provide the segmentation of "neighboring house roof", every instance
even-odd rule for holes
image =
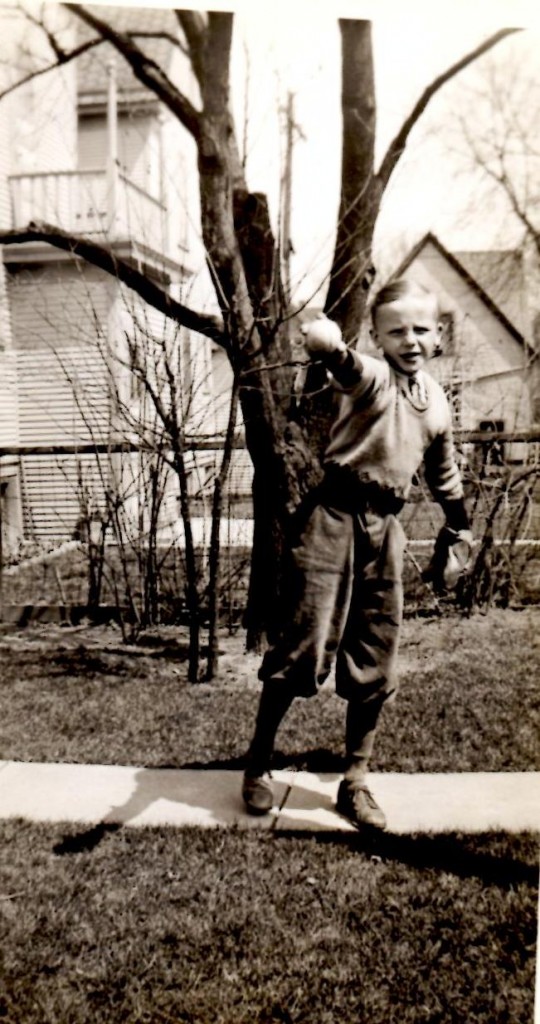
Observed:
[[[524,282],[522,261],[519,253],[504,251],[478,251],[451,253],[430,231],[415,246],[392,275],[390,279],[395,279],[403,275],[426,246],[430,243],[444,257],[464,280],[475,292],[515,339],[523,344],[529,344],[525,337],[529,333],[524,310],[523,296]]]
[[[513,251],[490,251],[455,252],[454,256],[477,282],[523,336],[527,335],[528,329],[525,302],[525,284],[522,253]]]
[[[105,95],[107,87],[107,66],[114,57],[116,67],[117,87],[120,93],[141,93],[144,88],[133,74],[126,61],[118,55],[110,44],[104,43],[84,54],[77,60],[78,72],[78,93],[81,100],[86,96]],[[124,33],[165,33],[173,37],[178,37],[178,23],[172,10],[156,8],[116,7],[98,7],[99,17],[114,26],[117,31]],[[170,38],[163,37],[153,38],[140,38],[136,40],[146,54],[162,67],[167,69],[171,62],[174,45]],[[78,31],[81,39],[93,38],[95,33],[81,23]]]

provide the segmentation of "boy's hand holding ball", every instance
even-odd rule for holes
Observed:
[[[347,348],[343,340],[340,328],[336,322],[325,317],[320,317],[308,324],[305,324],[301,329],[304,336],[306,347],[311,354],[324,353],[331,353],[341,351],[346,352]]]

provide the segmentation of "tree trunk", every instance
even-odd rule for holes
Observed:
[[[300,499],[301,488],[297,466],[312,460],[301,432],[288,430],[292,375],[288,343],[284,332],[279,329],[279,300],[274,245],[265,198],[249,194],[242,176],[227,99],[232,18],[213,14],[209,18],[205,73],[202,86],[203,107],[199,140],[199,163],[203,236],[228,335],[228,353],[240,386],[240,400],[249,452],[255,467],[254,512],[256,528],[249,594],[250,642],[265,631],[276,602],[286,521]]]
[[[341,194],[335,249],[328,293],[325,305],[325,312],[339,323],[348,342],[356,341],[365,310],[367,291],[373,275],[372,258],[372,242],[374,228],[380,206],[381,194],[374,172],[374,155],[376,120],[376,112],[371,33],[371,23],[367,21],[343,19],[340,23],[342,42],[342,110],[343,124]]]
[[[238,399],[238,387],[235,379],[230,402],[229,415],[221,463],[214,485],[211,532],[209,556],[208,613],[209,622],[208,629],[208,651],[206,673],[206,679],[209,681],[213,679],[217,669],[218,659],[220,600],[221,554],[220,532],[223,510],[223,498],[231,461],[236,424]]]
[[[342,122],[343,126],[340,206],[332,268],[324,313],[339,324],[348,345],[356,343],[365,314],[369,288],[375,273],[372,263],[372,242],[374,229],[380,206],[382,192],[374,171],[376,112],[371,31],[371,23],[367,21],[343,19],[340,23],[342,43]],[[305,394],[301,403],[300,418],[308,431],[312,451],[317,458],[322,457],[334,414],[334,390],[326,385],[326,372],[319,366],[311,366],[307,374]]]

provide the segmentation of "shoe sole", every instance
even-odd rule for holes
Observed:
[[[272,809],[273,804],[270,807],[262,809],[253,806],[245,802],[245,808],[247,813],[252,816],[261,817],[269,814]]]

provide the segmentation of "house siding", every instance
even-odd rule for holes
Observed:
[[[75,343],[84,348],[94,344],[99,333],[105,339],[107,332],[106,326],[115,283],[105,275],[71,261],[11,267],[8,273],[8,293],[12,316],[12,325],[15,348],[33,351],[44,349],[55,351]]]
[[[45,445],[86,443],[90,441],[106,441],[110,434],[110,408],[108,388],[108,371],[102,356],[96,352],[73,348],[63,350],[59,353],[48,351],[20,351],[17,357],[19,384],[20,418],[20,436],[22,445]]]
[[[108,369],[101,355],[95,351],[76,348],[62,348],[59,352],[22,350],[17,353],[21,431],[20,440],[22,445],[71,445],[107,441],[110,437],[110,404],[108,394]],[[102,500],[103,484],[99,470],[100,460],[94,455],[62,455],[40,454],[21,457],[21,495],[24,507],[24,534],[33,539],[55,538],[64,539],[73,535],[81,514],[83,492],[92,493],[98,505]]]
[[[21,495],[24,513],[24,537],[36,541],[51,540],[65,540],[76,536],[90,498],[94,507],[99,507],[103,501],[103,486],[109,471],[107,457],[88,454],[77,457],[38,455],[21,458]]]
[[[73,263],[56,263],[9,271],[8,284],[16,344],[16,358],[19,398],[20,444],[29,446],[79,444],[109,439],[111,430],[111,408],[108,369],[106,357],[108,342],[108,316],[111,304],[111,281],[86,268],[83,276]],[[81,514],[81,481],[89,476],[97,480],[92,486],[98,496],[102,488],[94,456],[43,455],[21,457],[20,478],[24,535],[33,539],[64,539],[73,535]]]
[[[19,441],[18,402],[16,359],[12,344],[11,315],[8,301],[6,271],[3,261],[0,257],[0,308],[2,312],[0,319],[0,447],[15,447]],[[0,459],[2,542],[4,552],[17,547],[22,528],[21,514],[19,462],[17,456],[7,455]],[[6,96],[0,107],[0,224],[7,228],[12,224],[9,184],[10,161],[12,157],[10,141],[10,127],[13,122],[14,96]],[[0,86],[7,84],[8,72],[5,66],[0,72]]]
[[[109,180],[82,173],[85,167],[107,167],[107,64],[113,50],[105,46],[15,92],[9,117],[0,127],[0,216],[10,224],[14,199],[19,197],[19,221],[44,218],[73,233],[94,233],[106,228],[113,239],[132,242],[133,250],[141,243],[186,262],[190,218],[196,217],[186,199],[188,186],[182,161],[187,146],[190,167],[196,172],[196,151],[186,132],[170,118],[160,118],[158,101],[141,102],[143,92],[122,61],[117,61],[119,167],[114,221],[107,205]],[[131,307],[158,343],[166,332],[178,332],[178,377],[185,399],[192,383],[191,430],[213,431],[209,342],[179,330],[131,295],[129,303],[116,280],[45,245],[42,250],[10,247],[6,252],[7,288],[15,352],[0,355],[5,364],[0,421],[0,438],[30,446],[78,444],[90,441],[132,436],[115,398],[130,401],[136,391],[128,371],[120,366],[110,346],[121,346],[128,319],[121,307]],[[82,468],[93,473],[93,456],[43,455],[23,456],[19,486],[25,511],[25,530],[33,536],[69,536],[80,516]],[[192,95],[198,91],[187,60],[163,39],[146,41],[166,69],[174,58],[174,74]],[[25,37],[24,22],[19,20],[18,55],[23,61],[25,44],[34,51],[40,40]],[[166,217],[158,200],[166,183],[174,208]],[[67,49],[82,30],[78,19],[71,19],[71,36],[62,36]],[[12,433],[17,421],[17,383],[19,394],[20,434]],[[199,261],[207,276],[204,252],[199,245]],[[168,250],[164,229],[170,230],[173,248]],[[196,173],[190,177],[189,188],[196,191]],[[173,31],[176,24],[173,14],[168,15]],[[67,12],[59,9],[59,17],[65,22]],[[126,471],[134,461],[125,457]],[[137,24],[145,13],[134,14]],[[131,14],[116,12],[121,20]]]
[[[17,371],[15,354],[11,351],[1,351],[0,356],[0,373],[1,377],[0,396],[0,446],[13,446],[19,444],[19,423],[17,377]]]
[[[18,410],[16,364],[12,343],[12,333],[11,314],[7,292],[6,269],[0,258],[0,307],[2,314],[0,321],[0,446],[12,446],[18,444]],[[12,97],[7,97],[5,102],[0,107],[0,223],[6,226],[11,225],[11,211],[8,180],[11,156],[9,141],[9,129],[13,112]],[[14,474],[13,460],[10,460],[9,474]],[[9,471],[4,466],[4,473]]]

